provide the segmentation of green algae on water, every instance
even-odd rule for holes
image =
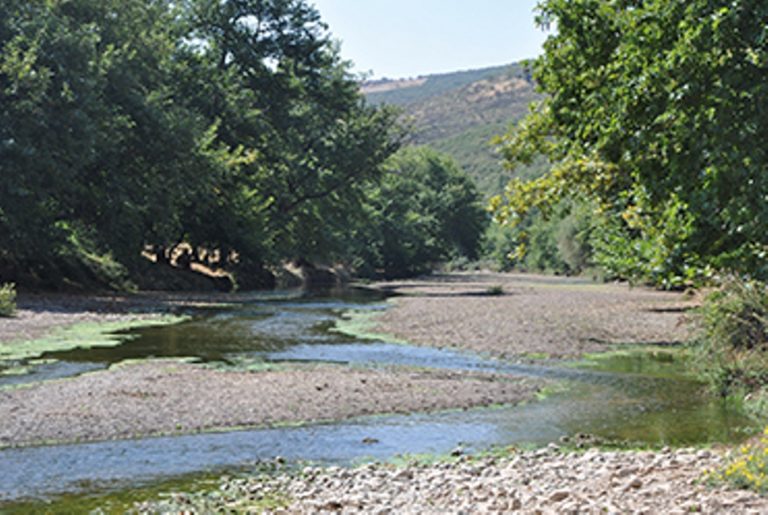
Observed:
[[[650,346],[640,346],[634,345],[606,352],[585,354],[582,359],[570,365],[575,367],[604,372],[627,374],[636,374],[649,377],[679,379],[696,379],[694,375],[688,366],[688,354],[686,349],[682,347]]]
[[[118,321],[100,322],[83,322],[65,328],[57,329],[47,336],[33,340],[8,343],[0,342],[0,362],[14,360],[21,360],[37,358],[47,353],[71,350],[77,348],[114,347],[137,336],[129,334],[124,334],[123,331],[144,327],[168,325],[185,321],[189,317],[169,315],[164,315],[159,317]]]
[[[350,310],[343,313],[340,318],[336,321],[333,331],[348,336],[364,340],[374,340],[397,344],[407,344],[408,342],[384,333],[374,331],[377,325],[377,317],[382,313],[377,311],[363,310]]]

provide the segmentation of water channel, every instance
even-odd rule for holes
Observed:
[[[350,314],[388,309],[382,296],[361,289],[332,292],[264,296],[230,306],[196,312],[190,321],[175,325],[135,330],[118,346],[73,350],[43,355],[40,361],[15,364],[28,367],[28,374],[0,377],[0,389],[22,383],[72,376],[126,360],[162,357],[190,357],[225,367],[246,368],[265,363],[302,361],[339,363],[360,366],[406,365],[432,368],[484,371],[550,379],[558,385],[547,398],[519,406],[423,414],[365,417],[340,423],[247,430],[108,442],[34,447],[0,450],[0,510],[21,499],[46,499],[63,493],[129,489],[166,478],[231,470],[280,456],[288,460],[306,460],[323,463],[348,464],[367,459],[386,460],[404,454],[444,454],[459,446],[471,452],[497,446],[548,443],[579,432],[631,444],[688,445],[737,441],[754,429],[747,419],[728,403],[706,396],[702,386],[684,375],[680,364],[671,353],[628,353],[582,365],[508,363],[465,352],[420,347],[346,335],[335,330],[337,322]]]

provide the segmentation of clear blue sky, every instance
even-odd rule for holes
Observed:
[[[433,73],[477,68],[508,63],[537,56],[541,51],[541,45],[547,34],[535,27],[533,10],[538,0],[309,0],[317,7],[335,38],[341,40],[343,57],[354,62],[356,72],[372,71],[375,78],[401,78]]]

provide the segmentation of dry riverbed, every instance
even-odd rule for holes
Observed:
[[[677,293],[661,292],[643,288],[630,288],[624,284],[597,284],[580,279],[522,274],[464,273],[437,275],[425,279],[375,284],[374,287],[399,295],[392,300],[393,307],[376,319],[372,332],[390,334],[415,344],[466,349],[505,358],[544,357],[557,358],[576,357],[584,353],[607,351],[614,344],[672,345],[686,340],[690,334],[684,313],[696,305],[696,300]]]
[[[419,370],[397,367],[374,368],[327,365],[297,365],[253,371],[218,370],[198,364],[175,361],[147,361],[120,365],[101,371],[0,392],[0,446],[91,440],[340,419],[376,413],[398,413],[514,403],[532,398],[543,384],[532,380],[488,374]],[[218,491],[174,495],[168,500],[140,507],[147,511],[277,510],[291,512],[507,512],[768,513],[768,500],[750,492],[710,487],[702,481],[704,470],[719,467],[727,449],[650,452],[564,452],[552,447],[536,451],[514,452],[490,458],[461,457],[458,461],[400,466],[373,463],[356,469],[312,468],[282,475],[223,480]],[[371,330],[422,345],[466,349],[511,359],[547,357],[556,359],[612,349],[614,344],[675,344],[688,338],[686,312],[696,301],[683,295],[571,279],[526,275],[479,273],[440,275],[422,280],[373,285],[397,294],[390,309],[377,317]],[[82,321],[149,319],[184,307],[231,301],[228,296],[181,297],[151,296],[122,298],[22,297],[22,308],[17,319],[0,320],[0,343],[21,342]]]
[[[516,403],[533,398],[541,382],[486,374],[390,368],[352,368],[330,365],[298,365],[282,369],[251,372],[221,371],[194,364],[171,361],[151,361],[121,365],[111,369],[0,392],[0,446],[11,446],[124,438],[293,423],[305,423],[346,419],[357,416],[384,413],[403,413]]]

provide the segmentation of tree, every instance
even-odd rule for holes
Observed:
[[[352,234],[352,244],[356,246],[357,266],[364,275],[382,275],[388,278],[409,276],[429,271],[437,263],[461,256],[471,259],[476,259],[487,218],[480,204],[481,196],[469,177],[461,171],[452,159],[426,147],[407,147],[387,161],[384,177],[381,184],[372,188],[365,203],[366,219]]]
[[[375,109],[364,104],[356,77],[351,74],[349,64],[340,58],[337,46],[331,42],[317,11],[305,2],[293,0],[253,0],[225,1],[200,0],[189,3],[188,20],[193,37],[206,42],[191,49],[191,58],[202,64],[185,88],[194,107],[218,121],[220,140],[229,146],[240,145],[257,158],[233,178],[237,190],[253,202],[264,219],[269,245],[254,246],[237,237],[238,251],[246,257],[260,263],[283,259],[329,260],[343,252],[343,237],[350,217],[359,210],[364,188],[379,178],[381,163],[399,147],[400,134],[395,122],[395,113],[387,109]]]
[[[532,182],[512,181],[505,196],[491,202],[499,221],[513,225],[534,208],[546,210],[568,195],[585,195],[597,200],[604,225],[602,244],[597,242],[597,259],[617,273],[673,287],[707,274],[710,270],[726,268],[763,277],[768,274],[766,263],[768,208],[768,155],[759,138],[767,133],[768,85],[766,79],[768,6],[756,0],[678,2],[671,0],[628,1],[546,0],[539,5],[539,24],[555,26],[557,32],[547,39],[544,55],[535,62],[535,78],[547,96],[515,130],[503,139],[503,152],[510,167],[543,153],[554,165],[550,174]]]
[[[342,254],[346,226],[360,206],[365,189],[380,178],[382,163],[399,147],[399,132],[392,111],[366,106],[348,64],[342,60],[316,10],[303,0],[70,0],[62,2],[9,0],[0,5],[0,174],[0,272],[21,283],[106,282],[126,271],[140,277],[148,265],[141,253],[151,251],[165,263],[182,244],[193,248],[185,263],[200,255],[217,256],[217,266],[238,270],[243,286],[260,286],[265,267],[290,258],[331,259]]]

